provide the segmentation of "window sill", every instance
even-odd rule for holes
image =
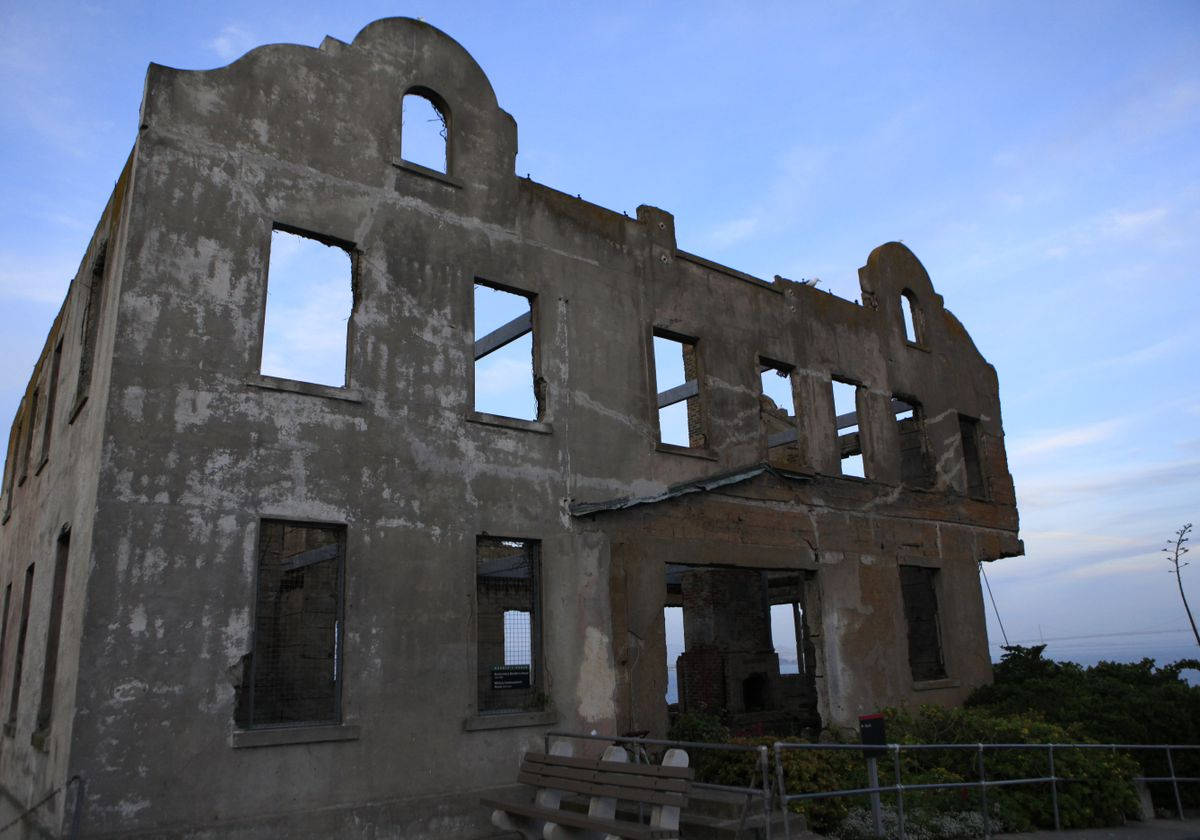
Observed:
[[[548,435],[553,434],[553,425],[546,423],[473,411],[466,416],[466,421],[483,425]]]
[[[920,351],[926,353],[931,353],[931,350],[926,345],[913,342],[906,339],[905,344],[908,348]]]
[[[656,442],[655,451],[666,454],[680,455],[707,460],[714,461],[719,460],[717,455],[711,448],[695,448],[660,442]]]
[[[356,725],[312,725],[263,729],[235,730],[230,736],[230,745],[234,748],[248,748],[356,740],[360,739],[360,727]]]
[[[434,180],[454,188],[461,189],[465,186],[462,181],[445,173],[401,159],[396,158],[391,161],[392,165],[398,169]]]
[[[44,753],[48,752],[48,744],[50,732],[49,729],[40,729],[31,734],[30,742],[34,749],[40,752]]]
[[[957,688],[961,686],[961,681],[956,679],[945,678],[931,680],[913,681],[913,691],[927,691],[951,688]]]
[[[361,392],[357,389],[324,385],[258,374],[249,378],[244,382],[248,386],[271,390],[335,399],[356,403],[363,402]]]
[[[555,725],[558,721],[558,715],[556,711],[548,711],[488,714],[482,715],[476,715],[465,719],[463,723],[463,730],[469,732],[524,727]]]

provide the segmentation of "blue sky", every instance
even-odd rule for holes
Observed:
[[[856,271],[874,246],[899,238],[925,263],[936,287],[999,373],[1010,464],[1016,483],[1028,556],[992,564],[988,572],[1010,640],[1052,639],[1050,653],[1078,658],[1195,655],[1174,581],[1159,550],[1176,527],[1200,518],[1200,238],[1200,2],[656,3],[430,3],[253,3],[7,3],[0,11],[0,350],[0,416],[12,418],[36,355],[135,136],[144,72],[149,62],[196,69],[221,66],[261,42],[319,43],[326,33],[347,41],[375,18],[399,14],[425,18],[461,42],[478,60],[519,129],[518,173],[618,211],[652,203],[675,214],[680,247],[761,277],[820,278],[823,288],[857,299]],[[1183,571],[1193,605],[1200,608],[1200,564]]]

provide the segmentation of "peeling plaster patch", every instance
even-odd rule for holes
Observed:
[[[123,393],[121,403],[123,411],[127,418],[134,421],[141,421],[143,417],[145,390],[138,386],[128,386]]]
[[[151,801],[144,799],[136,800],[123,800],[117,804],[115,809],[124,819],[128,820],[134,818],[141,811],[151,806]]]
[[[138,605],[132,612],[128,627],[131,633],[135,635],[140,635],[146,633],[147,623],[147,614],[144,605]]]
[[[248,648],[249,644],[250,628],[249,610],[246,606],[232,611],[226,624],[222,631],[223,654],[230,660],[239,659]]]
[[[188,389],[182,389],[177,393],[174,414],[175,432],[183,432],[187,427],[207,424],[213,416],[210,407],[214,395],[210,392],[199,392]]]
[[[579,678],[576,689],[576,704],[580,718],[591,723],[612,721],[616,716],[613,688],[617,683],[617,676],[609,657],[609,638],[595,627],[587,627],[580,665]]]
[[[109,704],[124,704],[135,700],[147,691],[148,687],[147,683],[140,680],[133,680],[119,684],[113,688]]]

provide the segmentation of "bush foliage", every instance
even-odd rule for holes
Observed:
[[[976,690],[961,710],[924,706],[917,711],[886,709],[888,742],[904,744],[984,744],[1155,743],[1200,744],[1200,688],[1188,686],[1179,671],[1200,666],[1194,659],[1158,669],[1150,659],[1136,664],[1103,663],[1092,668],[1042,659],[1042,648],[1011,648],[995,669],[995,684]],[[1161,752],[1142,755],[1097,749],[1056,749],[1055,755],[1060,823],[1064,829],[1114,825],[1139,815],[1139,805],[1132,779],[1139,775],[1162,775],[1167,770]],[[912,837],[938,838],[977,835],[982,829],[980,791],[967,789],[904,792],[905,830]],[[789,793],[867,787],[865,763],[859,750],[786,750],[782,767]],[[987,789],[987,810],[992,831],[1023,831],[1055,827],[1049,784],[1035,783]],[[930,782],[971,782],[979,779],[979,756],[976,750],[901,750],[901,773],[904,786]],[[790,809],[805,816],[810,829],[848,839],[862,836],[871,819],[867,797],[841,797],[793,802]],[[736,786],[761,786],[761,770],[756,752],[693,751],[692,760],[699,781]],[[989,781],[1049,776],[1047,749],[986,750],[982,760]],[[692,713],[676,718],[669,737],[679,740],[771,747],[781,737],[735,737],[718,717]],[[1179,775],[1200,775],[1200,750],[1176,753]],[[887,785],[895,779],[891,754],[879,760],[880,783]],[[884,795],[885,823],[896,823],[895,796]],[[838,740],[838,733],[825,732],[823,740]],[[842,739],[856,740],[858,733],[842,733]],[[1189,799],[1200,794],[1194,785]]]

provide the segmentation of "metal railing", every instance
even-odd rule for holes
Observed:
[[[679,748],[689,751],[690,762],[694,767],[696,751],[744,752],[757,754],[755,773],[761,780],[761,785],[744,786],[726,785],[693,781],[690,787],[745,796],[736,836],[740,838],[746,826],[752,800],[759,799],[766,840],[772,840],[773,792],[770,770],[769,749],[765,746],[759,746],[666,740],[632,736],[617,736],[550,731],[544,735],[545,751],[549,754],[551,738],[588,740],[620,745],[632,745],[634,749],[634,760],[644,763],[651,763],[645,747],[666,748]]]
[[[1200,745],[1061,744],[891,744],[875,747],[850,744],[810,744],[775,742],[774,749],[778,791],[777,800],[782,810],[785,839],[790,840],[789,804],[794,801],[865,795],[871,796],[877,836],[883,836],[879,805],[879,794],[893,794],[896,799],[897,829],[901,840],[905,837],[904,795],[906,791],[970,789],[978,789],[985,838],[991,835],[987,794],[988,789],[1006,786],[1048,784],[1056,832],[1061,829],[1058,795],[1058,783],[1074,781],[1055,772],[1055,753],[1067,750],[1164,751],[1169,772],[1168,776],[1135,776],[1131,781],[1171,783],[1178,817],[1185,818],[1179,788],[1180,782],[1200,782],[1200,777],[1185,777],[1176,775],[1173,751],[1200,750]],[[787,793],[783,754],[789,750],[851,751],[891,755],[895,783],[881,786],[875,774],[874,757],[868,757],[869,786],[861,788],[801,793]],[[974,751],[978,781],[903,784],[900,752],[921,750]],[[1048,775],[1010,779],[988,779],[985,758],[987,750],[1029,750],[1046,752]]]

